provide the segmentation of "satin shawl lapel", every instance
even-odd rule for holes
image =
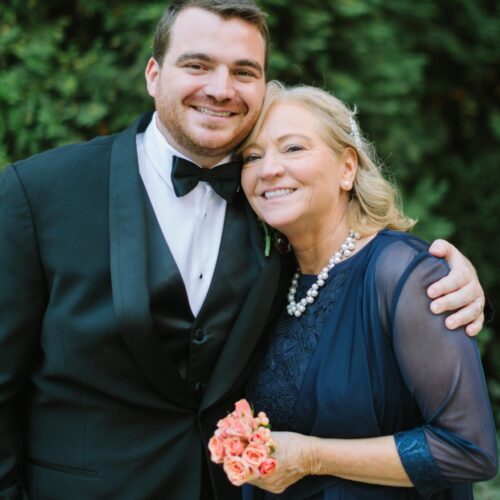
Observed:
[[[126,344],[132,355],[155,387],[171,402],[184,407],[195,407],[195,402],[184,390],[185,384],[154,331],[150,310],[147,265],[147,216],[146,209],[147,197],[139,172],[136,143],[136,135],[144,130],[151,120],[151,113],[139,118],[133,125],[116,137],[111,153],[109,207],[110,227],[110,259],[113,299],[117,322]]]
[[[235,383],[243,371],[259,340],[263,334],[265,326],[277,288],[280,275],[281,263],[280,256],[274,251],[268,259],[264,255],[264,243],[263,232],[257,223],[256,217],[247,203],[246,206],[247,214],[251,236],[252,245],[260,266],[260,270],[256,280],[252,287],[232,329],[227,338],[225,345],[209,381],[201,406],[202,410],[213,404],[227,393]],[[222,263],[225,258],[234,258],[229,249],[227,256],[220,254],[219,258]],[[229,279],[237,279],[236,275]]]

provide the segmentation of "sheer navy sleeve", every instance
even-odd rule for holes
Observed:
[[[431,256],[425,249],[407,248],[405,252],[395,247],[384,260],[391,268],[389,275],[395,276],[394,270],[402,270],[389,295],[391,300],[388,312],[394,350],[407,387],[418,405],[425,423],[422,427],[395,434],[396,445],[405,470],[419,492],[426,496],[455,482],[466,482],[489,479],[496,473],[498,465],[495,430],[479,354],[474,340],[466,336],[465,331],[449,331],[444,324],[445,315],[435,315],[431,313],[426,292],[428,286],[448,273],[448,268],[444,262]]]

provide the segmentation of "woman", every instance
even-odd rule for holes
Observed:
[[[447,273],[446,263],[427,254],[427,244],[406,232],[415,224],[398,209],[394,189],[382,176],[369,146],[361,137],[353,113],[338,100],[320,89],[301,87],[286,89],[276,82],[269,84],[263,112],[251,136],[242,147],[243,161],[242,186],[256,214],[288,239],[299,265],[291,283],[287,307],[275,325],[267,350],[251,381],[247,395],[256,410],[268,413],[277,445],[278,470],[271,476],[253,481],[258,488],[245,486],[245,498],[278,498],[267,492],[284,493],[279,498],[349,499],[451,498],[464,499],[472,497],[470,481],[490,479],[497,470],[495,430],[478,353],[473,339],[447,330],[442,317],[431,314],[424,291],[428,285]]]

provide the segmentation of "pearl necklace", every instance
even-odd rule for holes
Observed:
[[[297,303],[295,300],[295,295],[297,291],[298,282],[301,275],[300,268],[298,268],[292,279],[290,288],[289,289],[287,311],[290,316],[300,317],[305,311],[308,304],[312,304],[317,296],[321,287],[323,287],[328,276],[329,271],[344,259],[352,255],[356,245],[356,240],[360,240],[360,234],[350,230],[348,236],[337,252],[330,258],[328,263],[318,275],[316,281],[309,289],[306,293],[306,296]]]

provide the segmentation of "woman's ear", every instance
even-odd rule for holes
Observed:
[[[357,171],[358,165],[358,159],[356,151],[353,148],[349,147],[343,151],[341,158],[341,188],[347,191],[351,191],[353,186]]]

